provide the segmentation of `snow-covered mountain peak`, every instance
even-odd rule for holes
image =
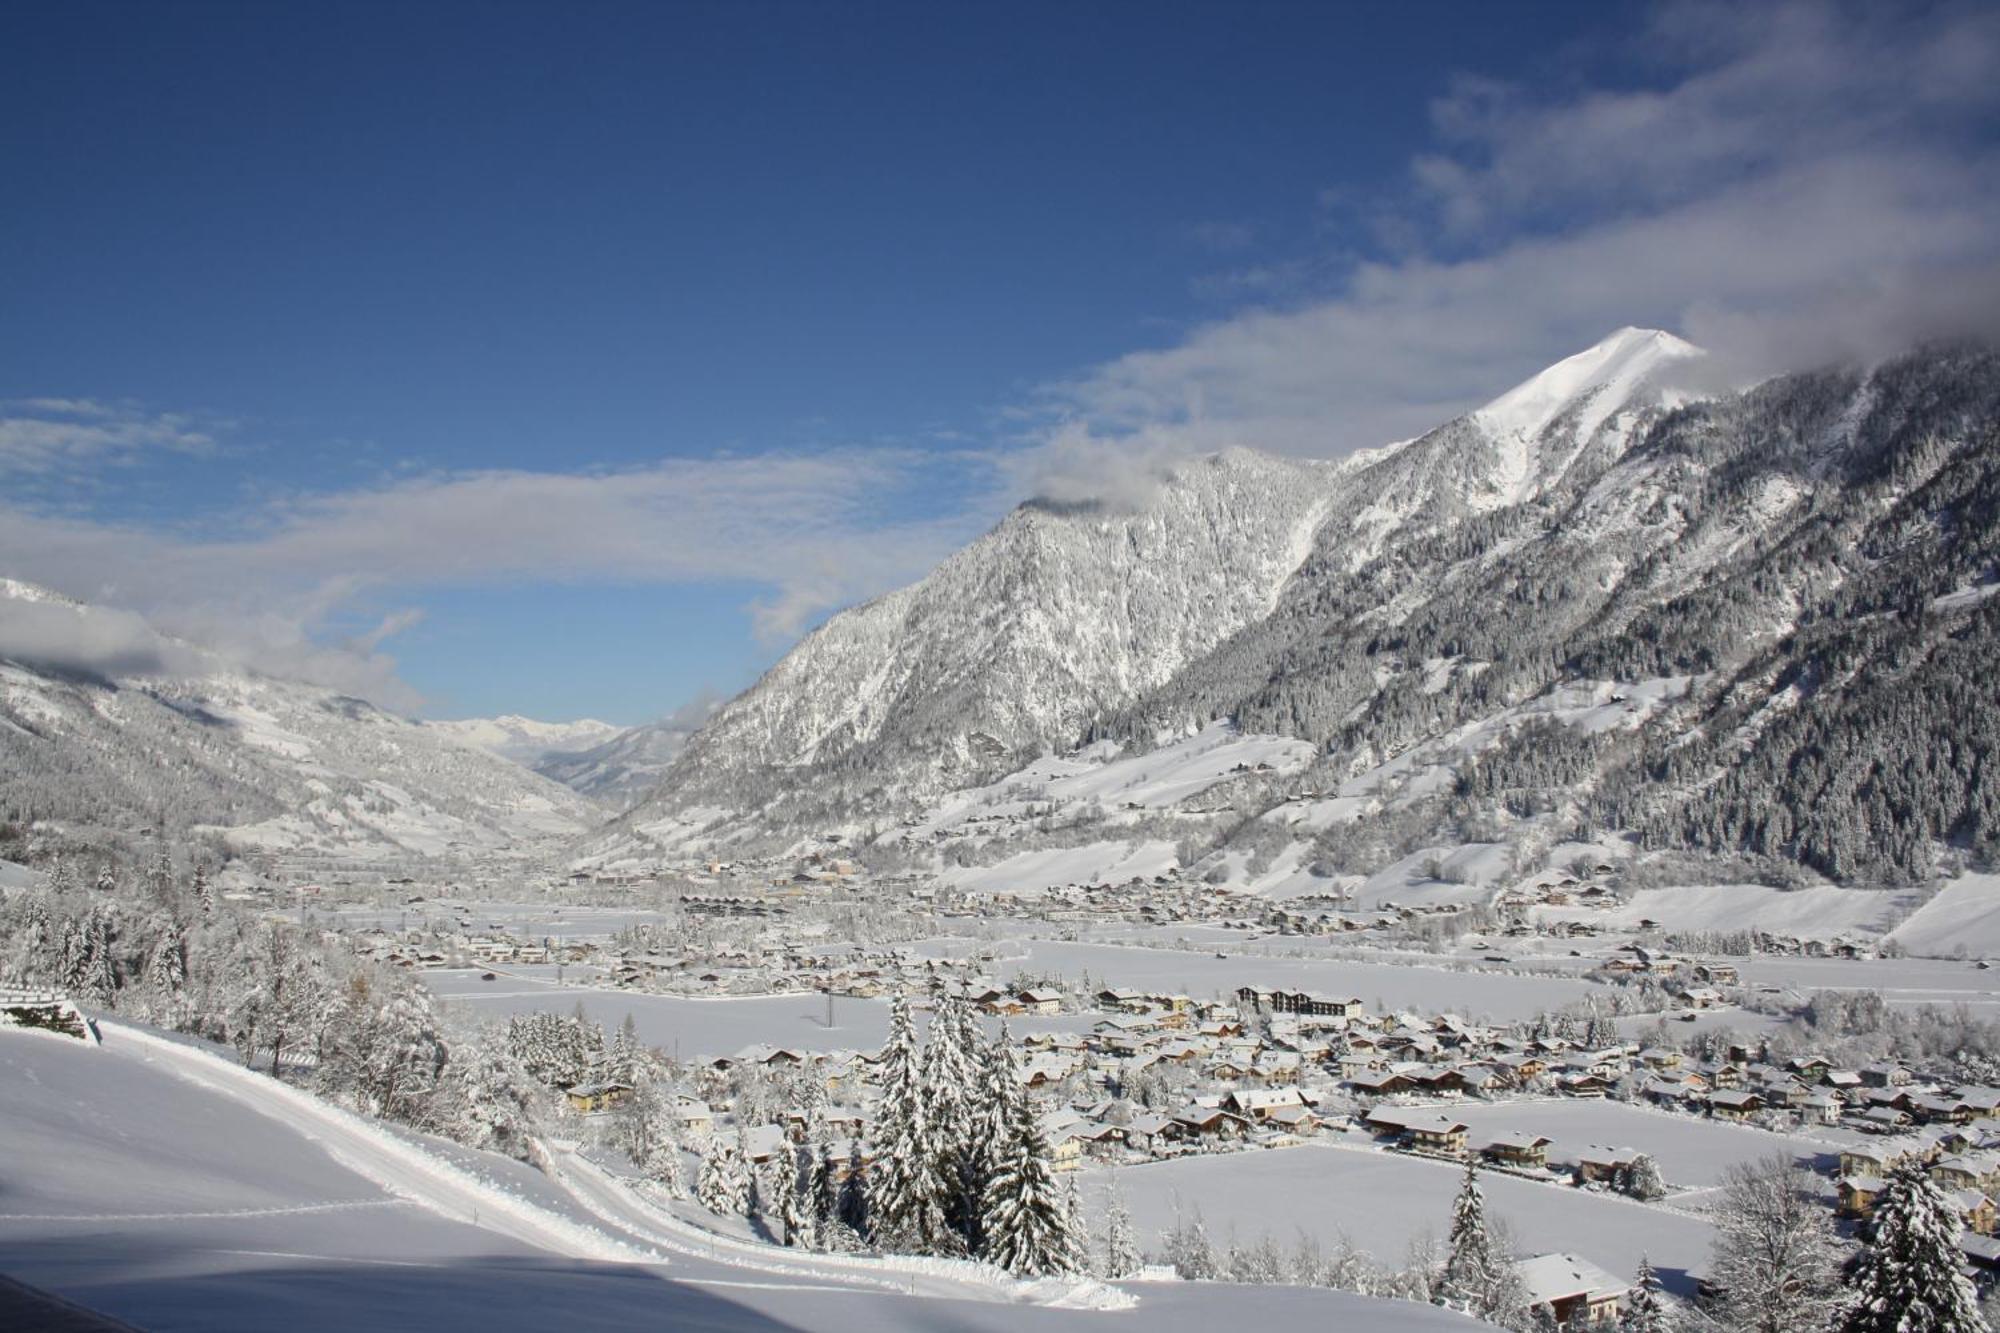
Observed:
[[[1650,388],[1662,388],[1684,364],[1706,358],[1705,350],[1661,330],[1624,327],[1586,350],[1562,359],[1479,409],[1474,416],[1496,435],[1538,436],[1574,405],[1588,397],[1597,424]]]

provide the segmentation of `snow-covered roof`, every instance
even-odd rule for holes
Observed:
[[[1545,1305],[1555,1301],[1583,1296],[1593,1300],[1624,1296],[1630,1289],[1630,1284],[1590,1261],[1565,1253],[1550,1253],[1518,1261],[1516,1269],[1532,1303]]]

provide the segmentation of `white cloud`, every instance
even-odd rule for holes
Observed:
[[[1173,345],[1118,357],[1048,391],[1050,474],[1073,488],[1078,473],[1062,461],[1126,449],[1146,471],[1163,459],[1237,444],[1331,457],[1415,435],[1625,324],[1664,326],[1707,345],[1748,373],[1890,352],[1926,335],[1993,331],[2000,320],[2000,165],[1990,132],[2000,100],[2000,12],[1987,7],[1873,11],[1810,5],[1753,8],[1672,5],[1659,11],[1646,42],[1678,63],[1650,86],[1541,99],[1534,91],[1468,76],[1433,108],[1438,142],[1412,163],[1410,195],[1376,219],[1395,256],[1350,263],[1336,294],[1296,305],[1254,307],[1195,329]]]
[[[126,406],[74,399],[39,398],[0,402],[0,478],[45,477],[71,478],[104,465],[129,462],[147,453],[163,451],[188,455],[210,454],[217,444],[212,434],[185,415],[150,413]]]
[[[240,516],[245,534],[217,541],[0,505],[0,569],[85,600],[141,611],[159,626],[250,667],[335,687],[405,708],[417,702],[380,647],[422,615],[413,607],[391,612],[367,632],[333,643],[324,636],[337,615],[369,601],[445,586],[609,580],[642,584],[744,581],[773,589],[750,608],[757,631],[775,642],[791,638],[819,614],[918,577],[995,515],[989,508],[916,519],[898,517],[939,464],[937,456],[894,450],[849,449],[822,453],[665,460],[648,467],[588,474],[497,471],[433,475],[367,489],[300,498]]]
[[[123,610],[77,606],[58,601],[28,600],[0,594],[0,656],[44,666],[116,677],[200,673],[214,664],[188,645],[163,637],[139,615]]]

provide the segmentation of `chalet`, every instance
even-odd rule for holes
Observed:
[[[1377,1107],[1365,1116],[1366,1126],[1378,1136],[1396,1138],[1415,1150],[1438,1155],[1461,1157],[1467,1153],[1469,1127],[1463,1121],[1427,1110]]]
[[[1710,1093],[1708,1100],[1710,1114],[1716,1118],[1741,1122],[1746,1121],[1766,1107],[1765,1099],[1758,1093],[1740,1090],[1718,1090]]]
[[[677,1099],[673,1112],[674,1117],[684,1133],[699,1138],[705,1137],[712,1132],[714,1125],[712,1110],[705,1101],[683,1097]]]
[[[1223,1098],[1223,1108],[1257,1121],[1267,1120],[1278,1111],[1301,1110],[1306,1106],[1305,1097],[1295,1087],[1282,1089],[1239,1089],[1231,1092]]]
[[[1322,1122],[1314,1112],[1301,1106],[1276,1109],[1265,1118],[1265,1123],[1272,1127],[1303,1138],[1316,1133]]]
[[[1624,1172],[1629,1171],[1642,1155],[1637,1149],[1591,1145],[1578,1154],[1574,1167],[1578,1183],[1614,1183]]]
[[[1911,1149],[1906,1145],[1883,1143],[1876,1145],[1854,1145],[1843,1147],[1839,1153],[1839,1170],[1842,1176],[1885,1178],[1911,1157]]]
[[[1251,1122],[1243,1116],[1219,1107],[1211,1108],[1192,1106],[1175,1113],[1173,1119],[1182,1129],[1181,1137],[1202,1140],[1226,1142],[1238,1141],[1249,1133]]]
[[[1360,1094],[1386,1097],[1406,1094],[1412,1090],[1413,1084],[1405,1073],[1395,1070],[1358,1070],[1344,1078],[1345,1084]]]
[[[1601,1099],[1607,1096],[1612,1086],[1608,1080],[1596,1074],[1585,1073],[1563,1076],[1557,1080],[1557,1089],[1562,1095],[1578,1098]]]
[[[1990,1152],[1961,1154],[1941,1159],[1928,1168],[1928,1175],[1946,1189],[1988,1191],[2000,1186],[2000,1156]]]
[[[1881,1177],[1869,1175],[1843,1175],[1837,1185],[1837,1212],[1841,1217],[1859,1220],[1869,1217],[1886,1184]]]
[[[1605,1326],[1616,1320],[1621,1303],[1630,1290],[1629,1284],[1589,1261],[1568,1254],[1558,1253],[1537,1256],[1517,1262],[1516,1270],[1526,1291],[1530,1312],[1544,1315],[1558,1329],[1580,1329]]]
[[[1546,1169],[1548,1162],[1548,1149],[1552,1142],[1549,1138],[1524,1131],[1511,1131],[1493,1137],[1480,1147],[1480,1154],[1496,1164],[1523,1169]]]
[[[1724,1004],[1724,998],[1721,993],[1710,987],[1695,986],[1683,988],[1676,992],[1676,998],[1687,1007],[1698,1010],[1705,1010],[1719,1007]]]
[[[1909,1126],[1912,1120],[1907,1113],[1890,1106],[1875,1106],[1867,1109],[1854,1118],[1859,1128],[1869,1132],[1886,1134],[1897,1133]]]
[[[1092,998],[1101,1010],[1124,1013],[1138,1013],[1148,1006],[1145,996],[1136,990],[1125,988],[1107,988],[1097,992]]]
[[[582,1113],[595,1113],[607,1110],[629,1099],[633,1090],[629,1084],[615,1081],[576,1084],[565,1092],[573,1109]]]
[[[1913,1081],[1913,1076],[1907,1068],[1891,1062],[1871,1064],[1860,1071],[1863,1083],[1871,1088],[1906,1087]]]
[[[1016,992],[1012,998],[1021,1006],[1021,1011],[1041,1015],[1060,1014],[1064,997],[1061,991],[1047,988],[1028,988]]]
[[[1157,1155],[1186,1136],[1186,1128],[1175,1118],[1151,1113],[1135,1116],[1124,1128],[1125,1141],[1129,1147]]]

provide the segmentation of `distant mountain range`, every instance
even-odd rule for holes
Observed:
[[[532,768],[548,755],[588,749],[620,735],[626,728],[589,718],[566,722],[544,722],[514,714],[491,718],[428,721],[423,725],[444,735]]]
[[[280,857],[295,867],[438,860],[482,864],[511,857],[550,857],[602,818],[602,810],[572,790],[438,730],[325,688],[272,679],[235,668],[192,644],[157,633],[133,615],[90,607],[23,583],[0,580],[0,616],[14,655],[0,660],[0,820],[11,839],[54,830],[70,843],[132,843],[158,829],[177,839],[207,839],[237,855]]]

